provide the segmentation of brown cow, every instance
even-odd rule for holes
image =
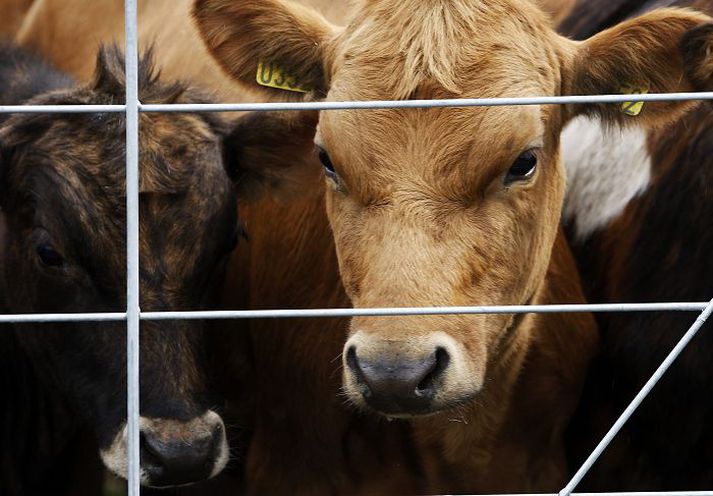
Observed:
[[[691,107],[686,104],[651,104],[635,119],[623,114],[619,105],[598,105],[419,110],[339,111],[321,113],[315,137],[327,177],[327,208],[346,290],[355,306],[445,305],[580,301],[565,243],[557,236],[565,175],[559,157],[559,134],[565,122],[581,114],[597,115],[611,124],[659,126]],[[621,93],[627,84],[646,84],[651,92],[693,89],[683,67],[699,63],[705,49],[679,53],[679,44],[687,31],[710,20],[707,16],[683,10],[662,10],[620,25],[581,44],[557,36],[536,9],[524,2],[423,2],[365,1],[347,28],[338,29],[314,13],[289,2],[197,0],[196,17],[210,49],[229,74],[244,85],[254,80],[258,61],[269,60],[281,66],[319,99],[350,100]],[[589,320],[541,315],[534,317],[485,316],[422,318],[354,318],[344,352],[344,388],[352,403],[392,418],[432,415],[411,421],[431,491],[531,491],[556,489],[565,475],[561,434],[576,403],[583,372],[596,340]],[[279,445],[275,439],[265,448],[254,438],[251,451],[262,450],[254,486],[265,490],[270,458]],[[304,349],[295,347],[286,349],[299,364]]]

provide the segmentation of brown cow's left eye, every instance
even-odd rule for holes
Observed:
[[[322,148],[318,146],[319,156],[320,160],[324,168],[326,175],[335,182],[338,181],[338,176],[335,170],[334,166],[328,153]]]
[[[534,150],[528,150],[520,155],[513,164],[506,175],[505,180],[505,185],[507,186],[515,182],[530,179],[535,173],[537,165],[537,156]]]

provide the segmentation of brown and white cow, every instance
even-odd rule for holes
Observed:
[[[419,110],[333,111],[320,113],[315,139],[325,171],[327,209],[346,292],[356,307],[387,306],[544,303],[581,300],[566,244],[558,233],[566,177],[559,157],[559,135],[564,124],[578,115],[596,115],[610,125],[655,127],[674,119],[692,105],[663,103],[647,105],[635,119],[622,113],[620,105],[549,106]],[[694,85],[687,68],[700,65],[706,47],[678,48],[688,31],[710,20],[707,16],[686,10],[664,9],[621,24],[586,41],[577,43],[556,35],[539,11],[527,2],[397,1],[363,1],[348,27],[340,29],[292,2],[197,0],[196,18],[212,54],[236,80],[246,85],[254,80],[258,61],[273,61],[313,91],[312,98],[352,100],[622,93],[627,86],[640,84],[655,92],[692,90]],[[541,316],[488,316],[354,318],[343,354],[345,391],[352,403],[391,418],[420,416],[411,422],[430,491],[555,490],[565,476],[561,434],[576,403],[581,379],[597,338],[587,318]]]
[[[710,221],[713,205],[711,194],[713,107],[706,101],[664,128],[650,130],[633,128],[625,130],[607,129],[597,119],[580,118],[569,123],[563,134],[563,157],[570,179],[565,210],[587,295],[594,302],[706,301],[712,297],[709,256],[711,248]],[[704,490],[713,486],[713,474],[710,470],[713,404],[710,377],[711,327],[706,325],[644,402],[584,480],[581,489],[592,491],[623,490],[633,491]],[[635,314],[606,314],[597,316],[602,332],[602,352],[593,368],[571,433],[574,461],[580,464],[695,319],[692,313],[660,312]],[[580,38],[603,29],[636,12],[641,13],[660,5],[662,1],[579,1],[561,28],[569,35]],[[688,34],[683,45],[690,47],[709,45],[711,27],[703,27]],[[713,1],[667,1],[671,5],[691,7],[713,15]],[[702,88],[707,88],[713,67],[704,65],[696,72]]]

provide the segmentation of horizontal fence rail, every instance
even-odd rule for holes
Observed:
[[[126,113],[126,105],[6,105],[4,106],[0,105],[0,114],[7,113],[19,114],[52,113],[68,114],[81,113]]]
[[[285,318],[329,318],[369,316],[373,317],[445,315],[563,313],[652,312],[700,312],[706,308],[707,302],[689,302],[683,303],[584,304],[540,305],[449,307],[334,308],[314,309],[219,310],[213,311],[147,311],[138,313],[140,320],[156,321],[165,320],[231,320]],[[123,321],[127,319],[127,312],[96,312],[91,313],[39,314],[0,314],[0,324],[21,323],[80,322],[84,321],[97,322]]]
[[[568,104],[647,102],[697,101],[713,100],[713,92],[680,92],[678,93],[658,93],[630,95],[586,95],[543,97],[530,97],[458,99],[345,101],[340,102],[334,101],[223,104],[141,104],[140,108],[141,112],[218,112],[241,111],[289,111],[312,110],[364,110],[387,109],[440,108],[475,107],[516,106]]]
[[[138,103],[139,112],[234,112],[257,111],[343,110],[357,110],[473,107],[573,104],[644,102],[704,101],[713,100],[713,92],[681,92],[679,93],[657,93],[634,95],[627,94],[558,96],[552,97],[528,97],[461,99],[417,100],[330,101],[253,103],[178,104],[146,104]],[[126,113],[126,105],[6,105],[0,107],[0,113]]]

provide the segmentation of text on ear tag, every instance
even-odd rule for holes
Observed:
[[[626,102],[622,103],[621,107],[621,111],[625,114],[631,116],[638,116],[641,112],[645,103],[641,101],[633,101],[631,102]],[[622,94],[648,94],[648,88],[633,86],[626,86],[622,87]]]
[[[288,74],[281,68],[271,62],[266,62],[260,61],[258,65],[256,80],[259,85],[292,92],[308,93],[310,90],[301,86],[296,79]]]

